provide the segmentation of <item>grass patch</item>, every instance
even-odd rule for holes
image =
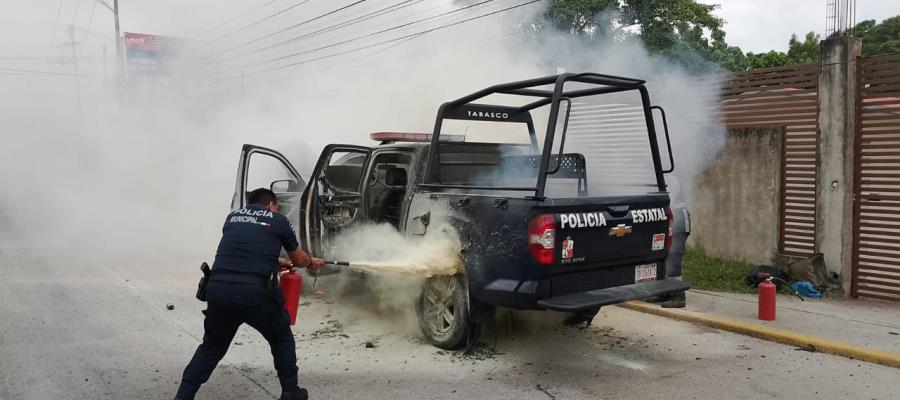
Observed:
[[[757,289],[746,284],[746,274],[752,264],[739,261],[724,260],[706,255],[701,249],[687,249],[683,261],[683,271],[684,280],[690,283],[692,289],[739,293],[756,293]]]

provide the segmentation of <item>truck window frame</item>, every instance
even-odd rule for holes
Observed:
[[[407,189],[402,201],[400,214],[404,214],[405,204],[411,193],[411,189],[414,182],[416,174],[413,168],[417,161],[416,153],[413,149],[390,148],[378,149],[377,147],[369,156],[368,163],[365,169],[361,187],[361,204],[365,211],[366,220],[370,218],[368,206],[369,198],[369,183],[375,170],[376,164],[376,159],[380,156],[386,154],[395,154],[409,157],[409,168],[407,172]],[[399,225],[404,225],[403,217]]]

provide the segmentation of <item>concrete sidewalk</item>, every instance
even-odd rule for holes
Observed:
[[[750,322],[783,329],[885,351],[900,352],[900,303],[871,300],[854,299],[800,300],[796,296],[778,295],[777,302],[777,319],[773,321],[762,321],[757,318],[757,296],[749,294],[736,294],[693,290],[688,292],[687,311],[715,314],[745,322]]]
[[[777,321],[762,321],[757,318],[757,296],[752,294],[738,294],[692,290],[687,293],[687,308],[683,310],[674,310],[670,309],[658,314],[682,319],[690,319],[688,315],[705,315],[714,318],[722,318],[747,324],[755,324],[766,328],[777,329],[867,348],[875,351],[900,353],[900,303],[857,299],[799,300],[796,296],[778,295],[777,302]],[[660,306],[642,304],[638,306],[646,310],[653,311]]]

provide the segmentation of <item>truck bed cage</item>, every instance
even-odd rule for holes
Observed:
[[[438,110],[429,150],[424,180],[420,186],[435,188],[476,189],[489,189],[519,191],[534,191],[533,198],[544,200],[544,192],[553,148],[554,138],[560,110],[560,103],[581,97],[635,90],[640,92],[650,143],[651,154],[656,172],[657,187],[661,191],[665,190],[657,141],[649,96],[644,80],[589,72],[587,73],[567,73],[495,85],[442,104]],[[443,119],[471,120],[520,123],[527,124],[533,149],[541,154],[537,183],[534,187],[489,187],[485,186],[444,184],[440,180],[440,136]],[[485,104],[478,104],[473,102],[494,94],[498,94],[534,97],[539,99],[522,106],[515,107]],[[539,149],[534,127],[530,111],[546,105],[551,105],[543,149]],[[592,87],[565,90],[566,82],[576,82],[596,86]],[[553,85],[552,91],[543,87]]]

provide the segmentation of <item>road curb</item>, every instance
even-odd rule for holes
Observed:
[[[707,326],[774,342],[795,346],[808,351],[826,353],[896,368],[900,368],[900,353],[879,350],[809,335],[789,330],[733,320],[714,315],[671,309],[664,309],[657,305],[639,301],[633,301],[618,305],[627,309]]]

